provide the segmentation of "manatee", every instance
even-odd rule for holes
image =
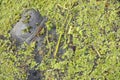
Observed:
[[[34,52],[35,56],[35,61],[40,64],[40,63],[42,59],[41,55],[39,54],[38,53],[38,49],[39,47],[43,47],[43,45],[45,49],[45,45],[43,43],[45,35],[45,34],[38,36],[37,36],[44,27],[45,29],[45,22],[48,20],[46,19],[48,18],[44,17],[41,16],[39,11],[34,9],[27,9],[29,10],[25,10],[21,15],[21,17],[17,23],[15,24],[10,32],[11,37],[14,41],[15,40],[16,43],[15,43],[18,47],[24,43],[22,42],[25,42],[29,45],[34,39],[37,43],[36,46],[37,46],[33,52]],[[28,70],[29,75],[28,76],[28,80],[40,80],[40,76],[38,75],[40,75],[39,71],[37,71],[33,69],[34,70]]]

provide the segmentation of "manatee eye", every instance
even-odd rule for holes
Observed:
[[[32,27],[30,26],[29,26],[21,31],[23,31],[23,33],[29,33],[27,32],[31,33],[31,31]]]

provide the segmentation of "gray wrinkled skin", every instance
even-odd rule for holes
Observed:
[[[34,31],[38,25],[39,25],[43,18],[42,17],[39,12],[40,11],[37,11],[33,9],[29,9],[29,10],[24,11],[21,16],[21,20],[20,18],[19,22],[16,23],[14,27],[13,25],[13,28],[10,32],[12,38],[16,40],[16,43],[18,43],[22,44]],[[26,29],[29,28],[30,28],[30,31],[28,32],[24,32],[25,28]]]

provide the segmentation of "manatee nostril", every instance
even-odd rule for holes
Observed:
[[[33,27],[29,26],[22,30],[23,32],[24,33],[32,33],[33,29],[32,31]]]
[[[25,15],[22,21],[24,23],[29,23],[31,16],[32,15],[28,14],[26,15]]]

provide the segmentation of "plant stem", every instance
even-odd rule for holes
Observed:
[[[62,36],[64,32],[65,31],[61,32],[58,40],[54,54],[54,57],[56,57],[59,47]],[[62,25],[61,29],[65,30],[64,29],[65,25],[66,24],[69,17],[69,10],[68,13],[64,22]]]
[[[58,40],[54,54],[54,57],[56,57],[56,53],[57,54],[60,43],[61,39],[63,33],[61,33]]]

